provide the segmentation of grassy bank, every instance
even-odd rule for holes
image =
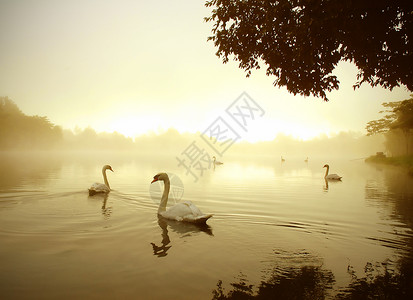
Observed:
[[[390,165],[402,167],[407,169],[409,173],[409,175],[413,175],[413,155],[400,156],[394,157],[389,157],[378,155],[373,155],[375,156],[371,156],[365,160],[366,162],[373,163],[377,163]]]

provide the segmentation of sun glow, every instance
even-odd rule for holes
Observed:
[[[180,134],[189,133],[196,134],[202,132],[204,128],[192,128],[191,124],[179,123],[172,123],[172,120],[162,118],[158,115],[151,115],[123,114],[115,117],[107,123],[96,125],[98,131],[114,132],[115,131],[127,137],[134,138],[141,135],[152,133],[159,134],[165,132],[170,129],[177,130]],[[329,136],[332,132],[326,132],[323,128],[290,122],[263,120],[255,123],[251,123],[246,132],[239,130],[237,132],[240,136],[240,141],[244,141],[254,143],[264,141],[269,141],[273,140],[277,137],[284,136],[289,136],[295,139],[306,141],[317,137],[321,135],[325,135]],[[238,128],[234,128],[236,131]],[[188,121],[187,123],[192,123]]]
[[[357,67],[349,62],[340,62],[334,72],[340,82],[340,90],[328,92],[329,103],[310,97],[294,96],[282,88],[278,89],[273,86],[274,77],[266,75],[265,68],[255,70],[248,79],[238,67],[238,62],[230,60],[226,65],[216,57],[214,44],[206,41],[211,32],[211,25],[201,21],[209,12],[203,5],[193,1],[172,2],[164,1],[161,10],[155,2],[129,1],[127,5],[120,5],[115,1],[105,1],[97,14],[94,1],[86,1],[82,9],[69,1],[43,1],[38,6],[28,1],[9,1],[1,9],[3,23],[10,25],[0,27],[3,48],[0,60],[0,96],[9,96],[26,115],[47,116],[51,122],[65,129],[91,128],[98,132],[117,132],[130,138],[149,133],[161,133],[173,128],[182,134],[202,132],[219,117],[228,117],[225,110],[245,91],[266,113],[253,121],[245,130],[232,123],[242,141],[254,142],[274,140],[278,136],[288,136],[302,140],[307,140],[323,135],[330,136],[342,131],[364,132],[367,121],[380,118],[381,102],[406,100],[411,92],[402,87],[390,91],[379,87],[373,88],[365,85],[354,91],[353,86],[358,72]]]
[[[285,128],[283,132],[281,133],[285,134],[290,135],[296,139],[305,141],[310,140],[314,138],[323,134],[328,135],[331,133],[323,131],[319,128],[315,128],[311,126],[301,126],[298,124],[289,124],[288,128]]]
[[[118,132],[127,137],[131,137],[133,138],[140,135],[150,133],[148,132],[153,132],[156,127],[158,130],[161,128],[160,124],[161,124],[160,120],[154,116],[138,116],[140,117],[132,116],[125,116],[123,117],[117,118],[110,122],[109,127],[108,125],[107,131],[114,131]]]

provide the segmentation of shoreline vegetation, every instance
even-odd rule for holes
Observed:
[[[117,132],[96,132],[92,127],[84,128],[66,129],[61,126],[53,124],[46,116],[29,116],[22,112],[14,102],[7,97],[0,97],[0,153],[6,151],[26,151],[30,152],[37,151],[70,152],[103,152],[112,151],[124,153],[128,152],[150,154],[157,152],[179,154],[191,145],[195,145],[205,151],[211,150],[215,140],[211,142],[213,133],[201,140],[202,132],[190,133],[181,133],[173,128],[166,129],[158,133],[152,132],[132,138]],[[361,133],[350,132],[340,132],[331,136],[324,134],[310,140],[302,140],[279,133],[274,135],[274,139],[270,141],[250,142],[243,140],[244,135],[239,141],[235,139],[231,149],[231,155],[244,154],[267,157],[272,156],[278,159],[280,155],[286,155],[290,158],[296,156],[301,158],[322,156],[328,154],[329,157],[334,156],[366,157],[370,153],[378,149],[383,149],[384,137],[379,135],[373,136],[366,136]],[[215,134],[214,139],[224,138],[227,136]]]
[[[14,102],[7,97],[0,97],[0,154],[2,155],[8,152],[35,152],[82,153],[111,152],[143,154],[150,154],[157,152],[177,154],[181,153],[191,145],[195,145],[203,151],[210,151],[217,140],[211,142],[212,134],[208,139],[208,134],[199,132],[193,133],[188,132],[182,133],[172,127],[158,132],[150,132],[133,138],[125,136],[117,132],[96,132],[93,128],[89,127],[82,129],[77,127],[73,130],[66,129],[61,126],[53,124],[46,116],[29,116],[22,112]],[[367,158],[365,162],[405,167],[409,174],[413,176],[413,155],[399,155],[403,153],[408,153],[413,141],[409,135],[410,129],[403,131],[393,126],[385,130],[381,127],[386,126],[385,118],[370,122],[367,136],[356,132],[339,132],[332,136],[321,135],[310,140],[300,140],[288,135],[277,133],[271,141],[250,142],[243,140],[234,140],[231,149],[231,155],[252,155],[256,157],[278,157],[283,154],[289,157],[310,157],[314,158],[326,156],[330,157],[366,157],[374,151],[384,150],[393,155],[387,158],[381,151]],[[410,104],[410,99],[396,104],[405,103]],[[396,123],[398,124],[405,119],[400,117]],[[200,135],[207,135],[207,137],[202,140]],[[398,113],[394,112],[393,118],[397,117]],[[385,104],[386,107],[395,105]],[[405,114],[410,117],[410,112]],[[218,134],[213,138],[218,139]]]
[[[365,162],[370,163],[372,163],[388,165],[405,168],[410,176],[413,176],[413,155],[406,155],[400,156],[388,157],[383,154],[379,152],[375,155],[369,157],[365,159]]]

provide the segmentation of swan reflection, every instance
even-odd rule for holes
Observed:
[[[331,180],[324,178],[325,184],[323,187],[323,190],[327,192],[331,186],[332,185],[340,184],[343,182],[340,180]]]
[[[112,213],[112,207],[106,207],[107,204],[108,194],[104,194],[103,199],[102,207],[101,209],[102,215],[103,215],[105,219],[109,219]]]
[[[155,243],[151,243],[151,244],[153,248],[153,254],[159,257],[164,257],[167,255],[167,251],[173,246],[167,246],[170,244],[170,240],[167,227],[168,225],[165,219],[158,217],[158,224],[162,230],[162,232],[161,236],[162,236],[161,246],[157,246]]]
[[[159,257],[163,257],[167,256],[168,250],[172,247],[168,232],[168,228],[174,232],[182,236],[190,236],[199,232],[203,232],[209,235],[213,236],[212,229],[209,225],[205,224],[198,224],[182,222],[167,219],[161,216],[158,216],[158,224],[162,231],[161,235],[162,239],[159,245],[152,242],[151,244],[153,249],[153,254]]]
[[[328,181],[325,177],[324,181],[325,179],[325,186],[322,188],[326,191],[328,191],[329,187]]]
[[[101,193],[102,194],[96,194],[92,197],[93,196],[88,196],[88,199],[91,200],[101,199],[102,201],[101,212],[105,220],[109,219],[112,213],[112,206],[107,207],[107,201],[109,196],[110,195]]]

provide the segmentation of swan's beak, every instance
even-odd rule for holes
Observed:
[[[151,184],[159,180],[159,178],[160,174],[156,174],[153,178],[153,179],[151,183]]]

